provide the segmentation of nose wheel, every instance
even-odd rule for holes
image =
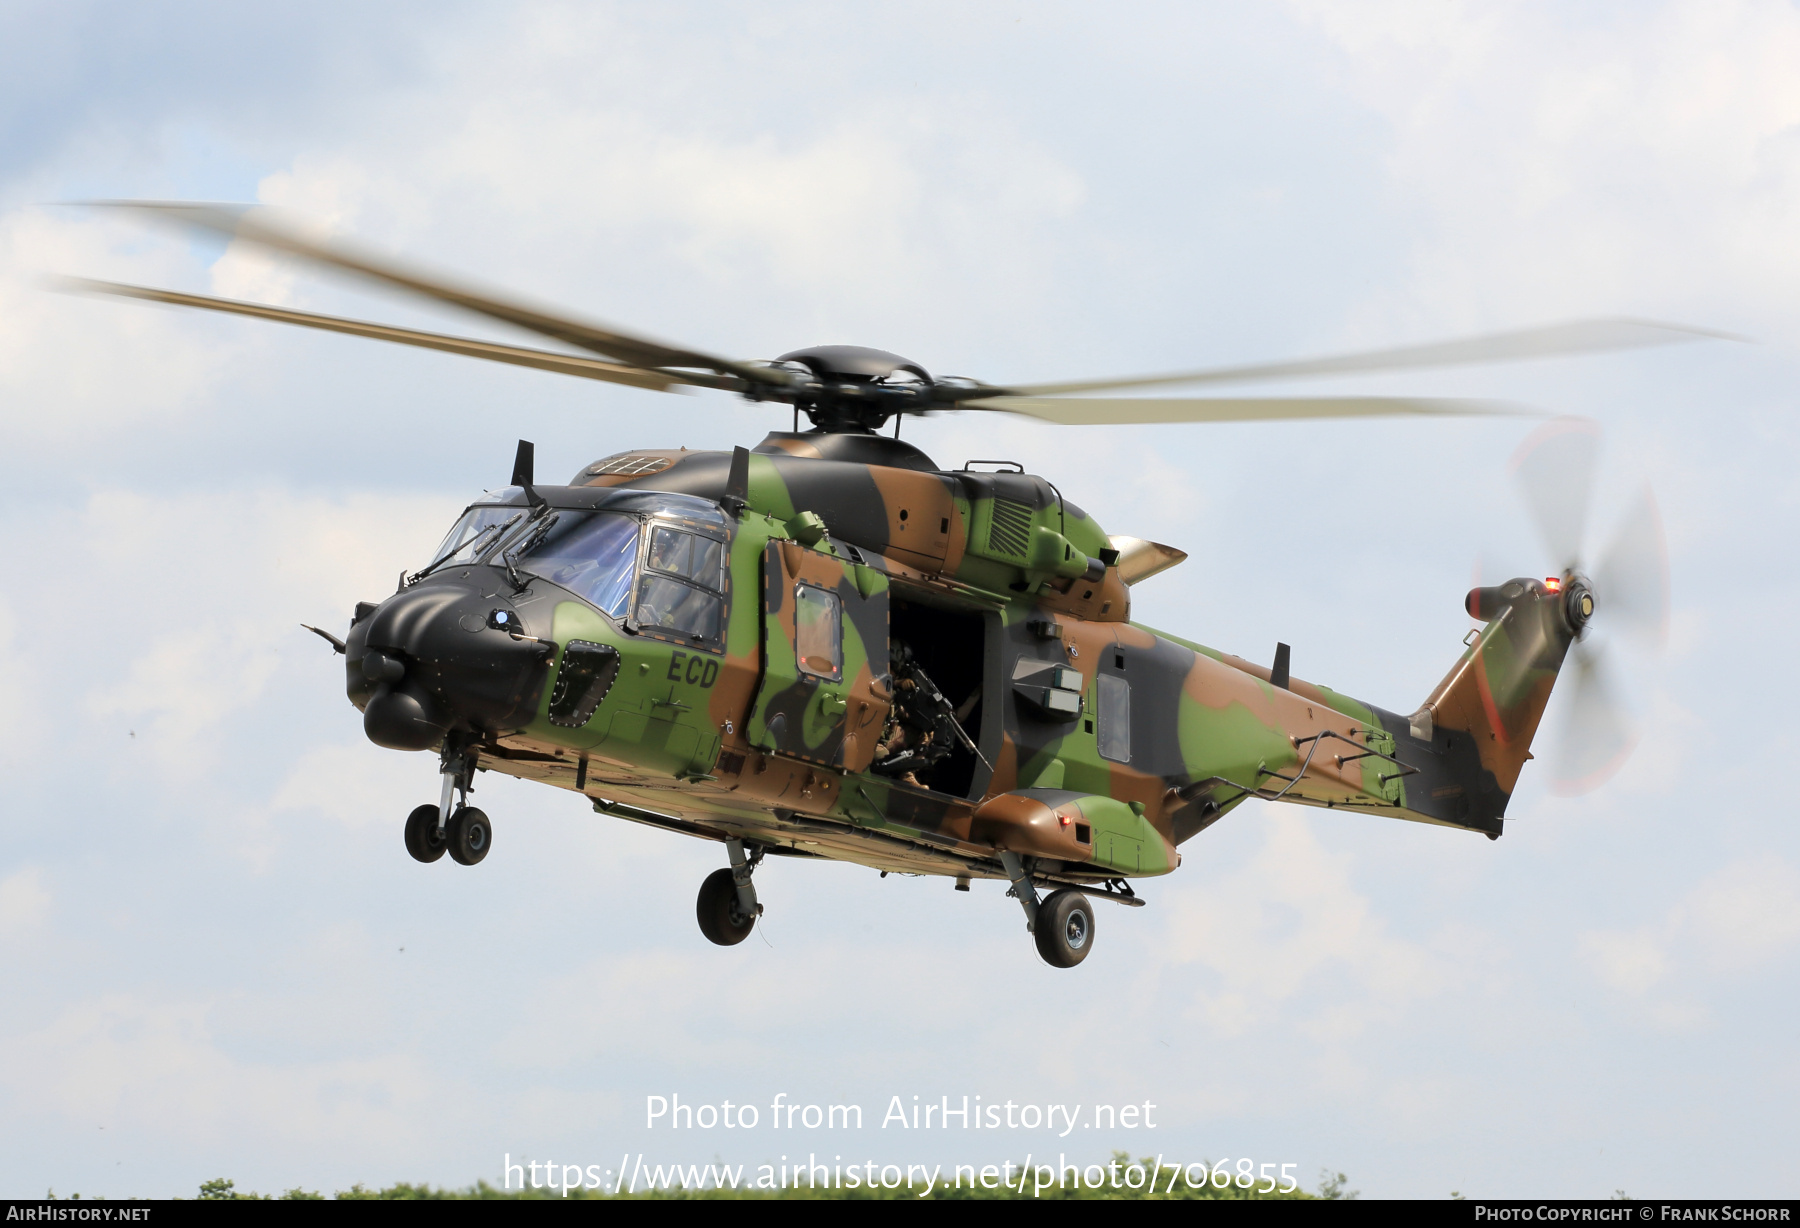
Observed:
[[[445,754],[441,771],[442,791],[438,805],[422,805],[414,809],[406,820],[404,832],[407,851],[414,859],[423,863],[436,862],[447,851],[458,864],[473,866],[484,859],[492,844],[492,826],[484,811],[466,804],[474,767],[473,755]],[[462,804],[454,806],[459,792]]]
[[[458,807],[447,823],[440,827],[440,810],[438,806],[427,804],[415,808],[408,816],[405,826],[405,847],[414,860],[424,863],[436,862],[448,851],[453,861],[471,867],[483,860],[492,846],[491,822],[482,810],[467,806]]]
[[[439,806],[427,804],[415,808],[408,816],[405,826],[405,845],[408,852],[416,861],[430,863],[440,859],[449,846],[446,833],[439,828]]]
[[[763,909],[756,897],[752,876],[765,851],[760,846],[747,856],[742,842],[734,839],[726,842],[733,866],[715,871],[703,881],[697,901],[697,918],[701,931],[709,941],[722,946],[736,945],[748,937]]]
[[[465,806],[458,809],[447,826],[448,850],[453,860],[465,866],[474,866],[485,858],[491,846],[492,832],[488,817],[478,808]]]

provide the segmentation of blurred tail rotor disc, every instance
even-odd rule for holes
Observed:
[[[1549,758],[1553,791],[1566,797],[1586,793],[1610,778],[1631,754],[1638,740],[1636,724],[1626,703],[1626,681],[1647,663],[1646,655],[1660,649],[1666,637],[1669,603],[1669,572],[1661,516],[1647,486],[1633,499],[1602,555],[1587,569],[1586,536],[1601,440],[1600,426],[1588,419],[1561,418],[1546,424],[1517,449],[1510,467],[1545,546],[1561,574],[1553,578],[1575,597],[1591,584],[1593,621],[1570,618],[1580,631],[1561,673],[1562,719]],[[1621,670],[1628,654],[1637,668]]]
[[[1515,453],[1510,467],[1552,559],[1562,571],[1579,570],[1592,493],[1593,475],[1600,449],[1601,433],[1598,424],[1586,419],[1564,417],[1550,421],[1525,441]]]

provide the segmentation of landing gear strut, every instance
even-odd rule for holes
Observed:
[[[713,943],[723,946],[735,945],[747,938],[763,909],[756,897],[752,876],[766,850],[759,846],[747,856],[742,840],[730,839],[726,843],[732,866],[715,871],[704,880],[697,901],[697,920],[704,935]]]
[[[1013,885],[1008,894],[1018,898],[1026,914],[1028,931],[1032,933],[1040,956],[1053,967],[1073,967],[1084,960],[1092,946],[1095,929],[1092,905],[1081,892],[1067,888],[1056,891],[1040,902],[1023,859],[1015,852],[1001,850],[1000,859]]]
[[[440,802],[436,805],[422,805],[412,811],[405,824],[405,844],[410,855],[420,862],[429,863],[438,860],[446,851],[460,864],[474,866],[486,856],[492,841],[491,824],[484,812],[467,804],[467,796],[471,789],[476,755],[447,747],[441,759],[440,772],[441,785]]]

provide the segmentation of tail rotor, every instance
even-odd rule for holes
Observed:
[[[1514,457],[1511,468],[1551,558],[1562,572],[1545,583],[1563,592],[1565,620],[1575,636],[1565,674],[1569,689],[1561,728],[1550,757],[1553,790],[1563,796],[1583,795],[1608,780],[1630,756],[1637,742],[1637,724],[1624,700],[1620,657],[1633,649],[1644,656],[1659,651],[1666,637],[1669,602],[1669,573],[1661,517],[1647,486],[1634,498],[1605,550],[1589,566],[1585,548],[1594,474],[1600,453],[1600,427],[1589,420],[1566,418],[1551,422],[1524,443]]]

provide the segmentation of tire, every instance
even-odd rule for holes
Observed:
[[[405,843],[408,853],[416,860],[423,863],[430,863],[439,859],[448,847],[448,828],[444,837],[440,838],[437,828],[439,807],[428,804],[419,806],[409,814],[405,824]]]
[[[448,828],[448,851],[454,860],[465,866],[472,866],[484,859],[491,847],[492,837],[491,824],[483,811],[473,807],[463,807],[452,816]]]
[[[1083,961],[1092,948],[1095,933],[1094,914],[1091,902],[1079,891],[1066,889],[1053,893],[1040,905],[1034,930],[1034,938],[1041,957],[1050,965],[1063,968],[1072,967]]]
[[[713,872],[702,882],[697,901],[697,917],[700,929],[708,940],[719,946],[737,945],[750,935],[755,923],[755,916],[745,916],[738,901],[737,889],[732,870],[723,868]]]

